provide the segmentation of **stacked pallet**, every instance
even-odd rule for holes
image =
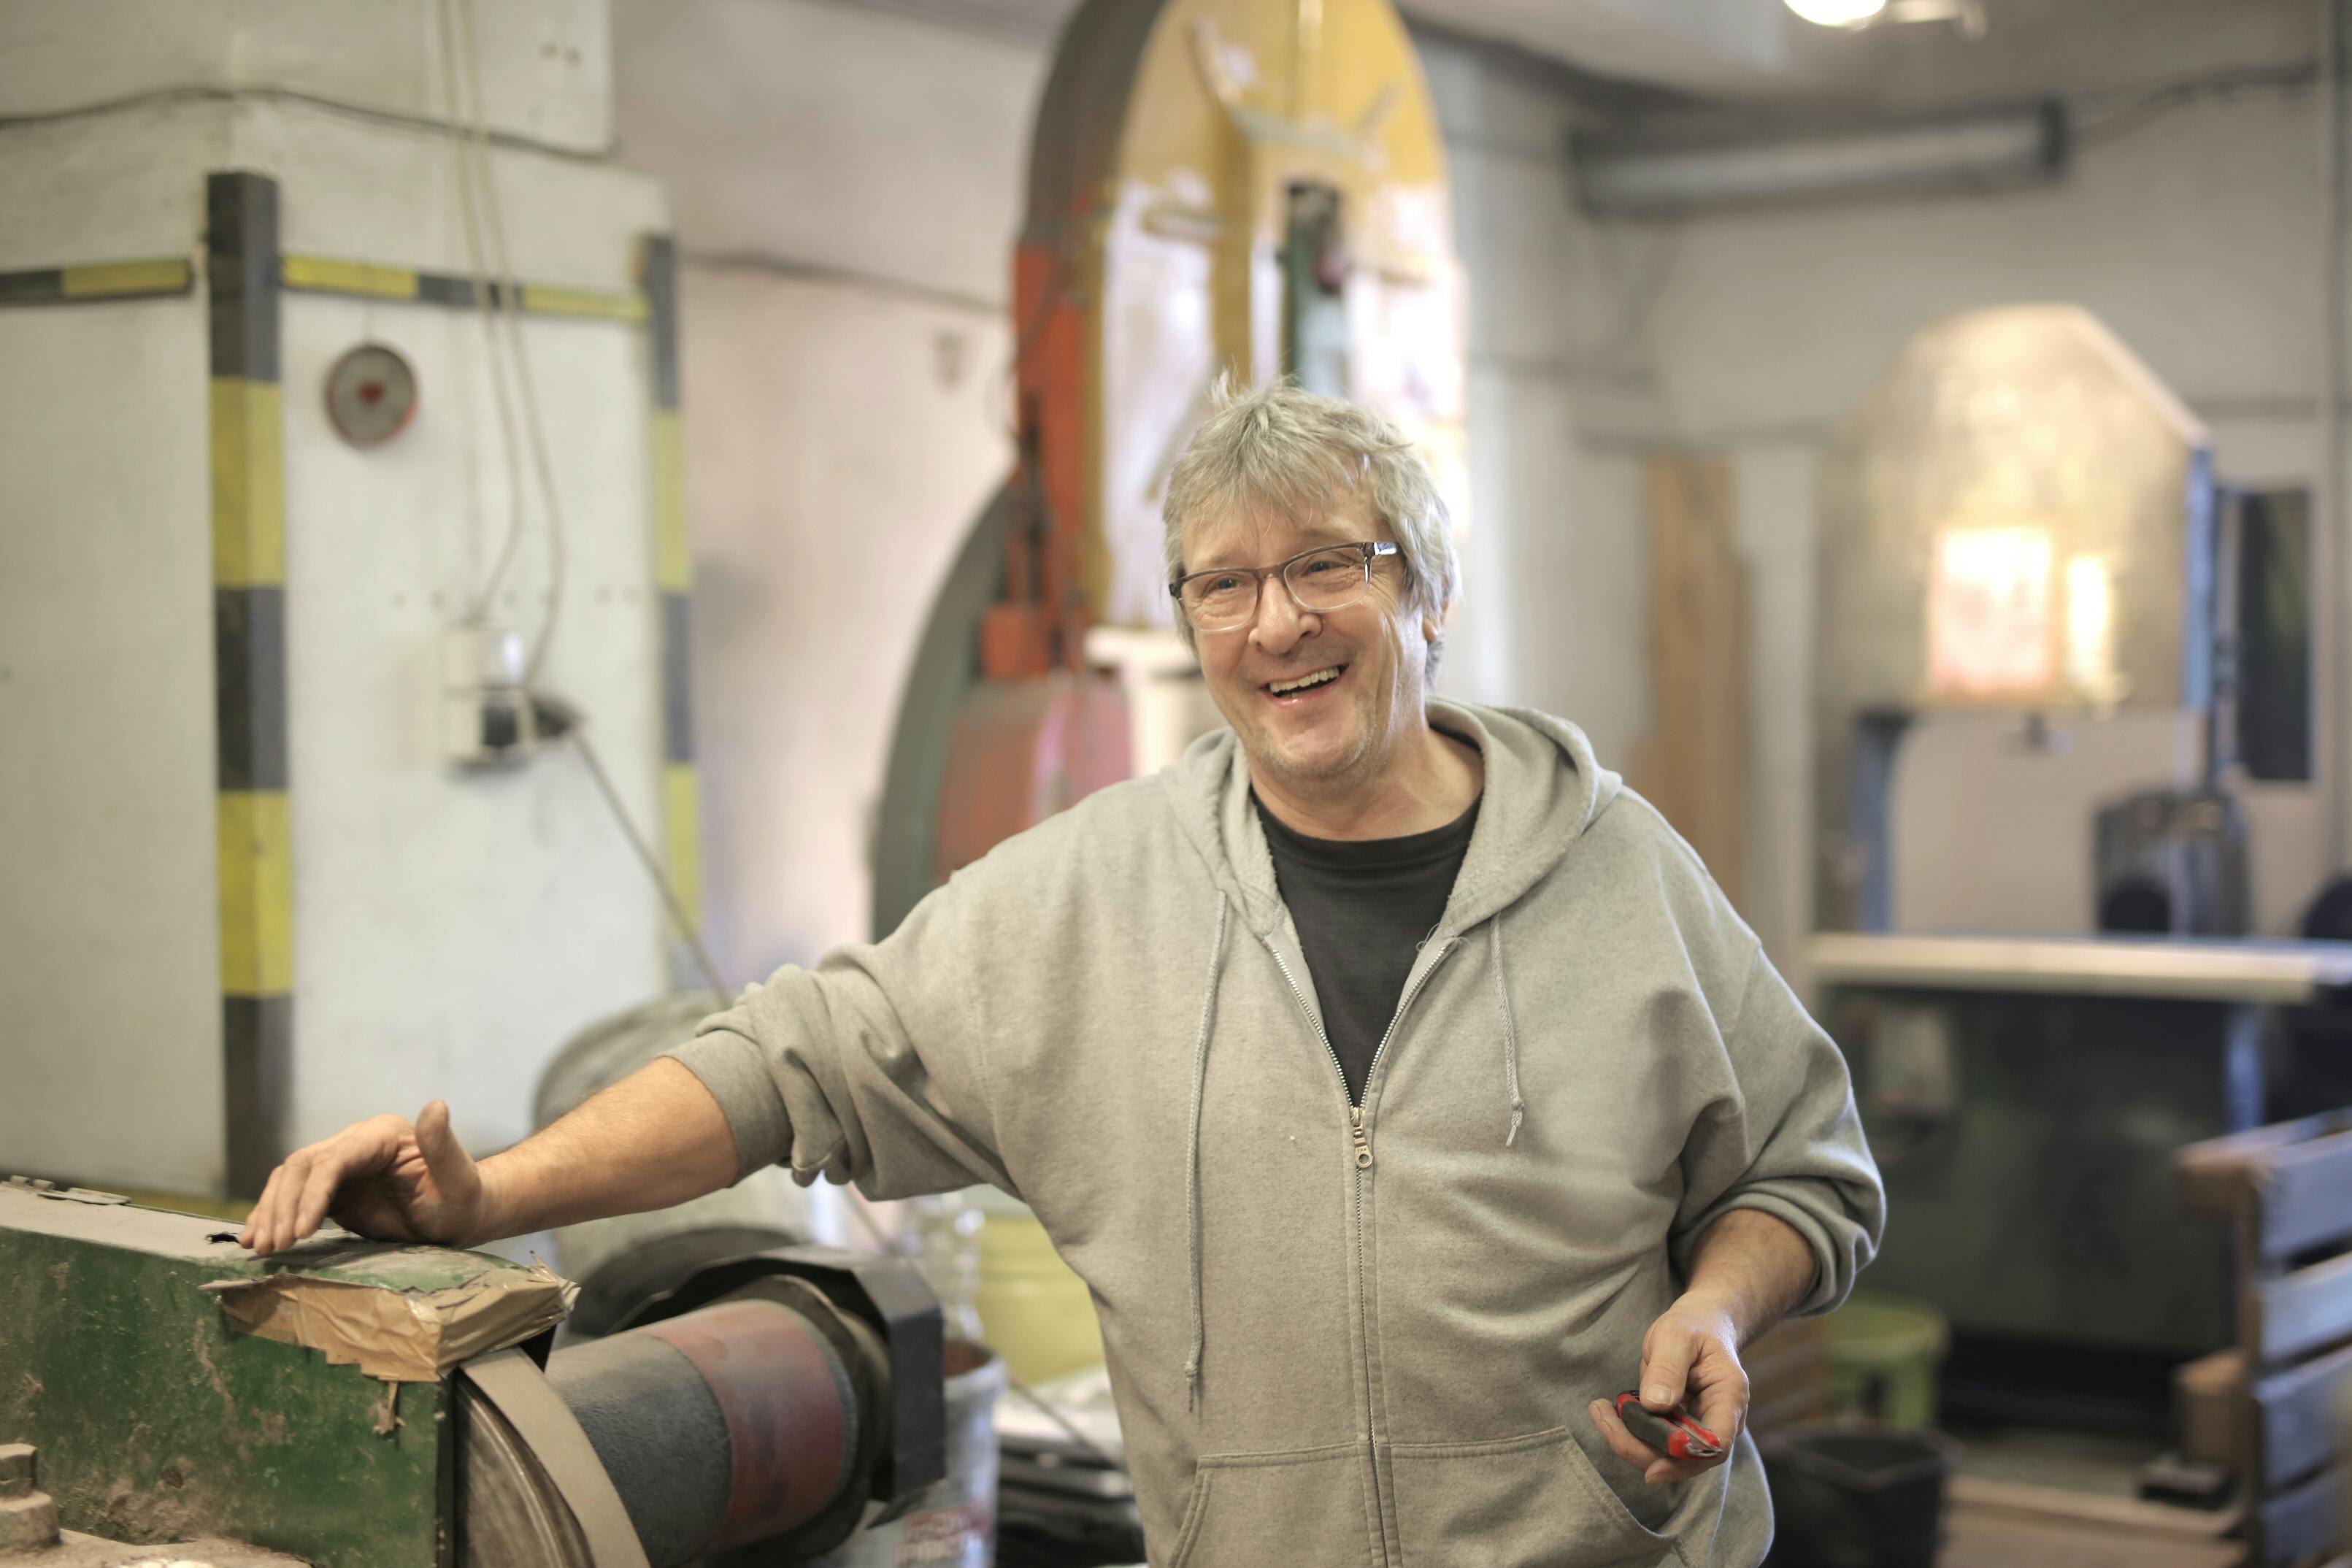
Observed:
[[[2352,1110],[2193,1144],[2176,1157],[2184,1203],[2194,1213],[2231,1222],[2238,1285],[2238,1347],[2187,1367],[2180,1375],[2185,1444],[2192,1455],[2228,1463],[2242,1479],[2252,1563],[2260,1568],[2287,1568],[2346,1550],[2344,1410],[2352,1392]]]

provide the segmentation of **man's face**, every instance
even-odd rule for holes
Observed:
[[[1426,647],[1436,621],[1406,605],[1406,574],[1399,557],[1376,558],[1368,591],[1358,602],[1330,612],[1304,611],[1277,577],[1263,584],[1255,619],[1238,629],[1195,632],[1195,644],[1212,697],[1244,746],[1255,774],[1276,784],[1315,789],[1379,777],[1402,739],[1419,730],[1424,707]],[[1303,523],[1279,519],[1234,518],[1197,525],[1185,540],[1184,572],[1223,566],[1270,566],[1320,545],[1380,539],[1361,501]],[[1300,689],[1296,682],[1328,670],[1338,676]]]

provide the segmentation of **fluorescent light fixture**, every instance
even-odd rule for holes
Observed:
[[[1854,26],[1865,25],[1879,16],[1886,7],[1887,0],[1784,0],[1790,10],[1804,20],[1822,26]]]
[[[1853,31],[1887,24],[1952,22],[1967,38],[1982,38],[1988,27],[1981,0],[1784,0],[1789,9],[1801,19],[1819,26]]]
[[[1628,142],[1577,141],[1572,150],[1580,198],[1594,213],[1636,216],[1799,201],[1998,188],[2048,181],[2064,171],[2067,150],[2065,110],[2054,100],[2038,107],[1856,132],[1785,136],[1770,140]]]

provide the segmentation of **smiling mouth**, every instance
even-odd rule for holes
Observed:
[[[1348,667],[1344,665],[1337,665],[1307,673],[1298,677],[1265,683],[1263,689],[1275,698],[1294,697],[1338,680]]]

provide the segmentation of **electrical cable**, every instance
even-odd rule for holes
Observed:
[[[487,367],[492,385],[507,470],[509,505],[509,525],[493,565],[472,605],[469,618],[478,623],[488,622],[497,593],[516,556],[524,530],[524,487],[520,447],[516,435],[513,407],[502,366],[491,288],[487,273],[473,181],[468,165],[466,143],[457,130],[464,114],[459,97],[460,57],[456,39],[454,0],[439,0],[436,9],[440,27],[447,113],[446,132],[465,235],[474,302],[484,334]]]
[[[521,328],[521,290],[510,259],[488,149],[491,143],[482,96],[473,0],[438,0],[451,145],[476,306],[483,327],[509,478],[511,507],[506,537],[474,608],[475,620],[487,620],[499,587],[514,561],[524,529],[524,472],[505,374],[511,373],[549,529],[549,607],[527,660],[520,685],[536,729],[544,738],[570,737],[714,996],[723,999],[730,994],[670,879],[623,802],[585,730],[585,716],[578,708],[535,688],[559,620],[566,574],[565,529],[542,417]],[[482,230],[488,229],[488,258],[485,258]],[[506,331],[502,357],[499,327]]]
[[[507,246],[501,208],[488,153],[487,118],[480,89],[474,0],[455,0],[464,21],[457,38],[465,61],[472,144],[478,182],[497,271],[499,312],[506,327],[510,363],[523,407],[523,428],[529,441],[549,531],[548,610],[528,656],[521,684],[529,691],[539,676],[562,616],[567,575],[566,530],[521,324],[520,290]]]
[[[586,731],[585,723],[576,709],[543,695],[533,695],[533,704],[546,732],[567,735],[578,751],[642,866],[659,892],[670,918],[693,955],[707,984],[714,994],[723,998],[731,995],[694,924],[690,921],[674,887],[656,854],[629,815]]]
[[[2139,93],[2122,105],[2097,117],[2078,121],[2069,133],[2069,144],[2079,150],[2107,145],[2202,99],[2228,96],[2238,91],[2254,89],[2294,91],[2312,85],[2318,73],[2312,66],[2299,65],[2248,68],[2170,82]]]
[[[2315,410],[2322,453],[2315,517],[2314,574],[2324,586],[2315,640],[2314,711],[2319,716],[2316,739],[2325,761],[2316,776],[2326,783],[2327,839],[2332,865],[2342,867],[2352,849],[2352,778],[2347,777],[2345,721],[2340,713],[2345,694],[2347,640],[2352,633],[2346,621],[2347,554],[2344,426],[2346,300],[2342,0],[2319,0],[2319,170],[2322,185],[2321,383]]]
[[[422,116],[356,103],[296,89],[260,86],[230,87],[204,84],[183,84],[144,90],[99,101],[56,110],[0,114],[0,131],[38,127],[147,108],[187,102],[219,103],[266,102],[295,105],[367,123],[441,135],[449,128],[445,124]],[[589,150],[571,147],[511,132],[494,132],[489,139],[497,145],[586,163],[607,163],[620,153],[617,140]]]

